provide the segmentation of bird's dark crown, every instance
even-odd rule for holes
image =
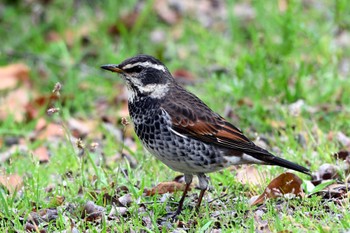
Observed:
[[[140,69],[145,68],[149,68],[156,67],[156,69],[159,68],[159,69],[166,68],[159,60],[151,56],[140,54],[142,55],[137,55],[133,57],[129,58],[125,60],[121,63],[119,65],[120,68],[127,72],[133,71],[139,66]]]
[[[171,79],[172,77],[165,65],[157,59],[151,56],[147,55],[137,55],[127,59],[120,63],[121,64],[115,65],[111,64],[102,66],[103,69],[105,69],[122,74],[123,77],[128,81],[138,81],[134,79],[137,79],[145,85],[150,84],[160,84],[165,83]]]

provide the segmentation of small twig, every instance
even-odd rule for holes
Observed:
[[[220,199],[224,197],[228,196],[228,193],[226,193],[222,195],[209,201],[208,200],[208,204]]]
[[[152,202],[144,202],[137,204],[140,205],[148,205],[157,203],[162,204],[165,202],[161,201],[154,201]],[[178,202],[172,201],[168,201],[165,203],[176,204],[177,206]]]

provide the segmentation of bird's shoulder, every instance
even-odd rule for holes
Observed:
[[[252,142],[244,136],[240,129],[237,128],[211,109],[201,100],[193,94],[187,91],[180,86],[176,85],[168,94],[166,99],[162,103],[160,107],[170,116],[172,123],[172,129],[180,134],[212,143],[217,143],[224,145],[228,142],[236,141],[237,142],[248,143]]]

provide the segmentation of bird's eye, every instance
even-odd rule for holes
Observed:
[[[124,71],[127,71],[129,73],[138,73],[142,71],[142,66],[138,66],[140,65],[129,68]]]
[[[141,72],[142,70],[142,66],[136,66],[135,68],[135,72]]]

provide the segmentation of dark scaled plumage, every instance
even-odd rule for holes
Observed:
[[[160,61],[151,56],[145,55],[138,55],[124,61],[118,65],[111,64],[102,66],[103,69],[119,73],[125,79],[129,94],[128,106],[130,115],[134,125],[135,131],[145,147],[156,157],[172,169],[184,173],[187,185],[175,215],[180,213],[187,191],[194,175],[198,176],[201,191],[197,205],[198,210],[205,191],[208,185],[206,173],[217,171],[229,166],[239,164],[257,164],[276,165],[290,169],[310,175],[310,171],[302,166],[275,156],[266,150],[257,146],[243,134],[240,130],[213,111],[197,97],[178,85],[168,70]]]

